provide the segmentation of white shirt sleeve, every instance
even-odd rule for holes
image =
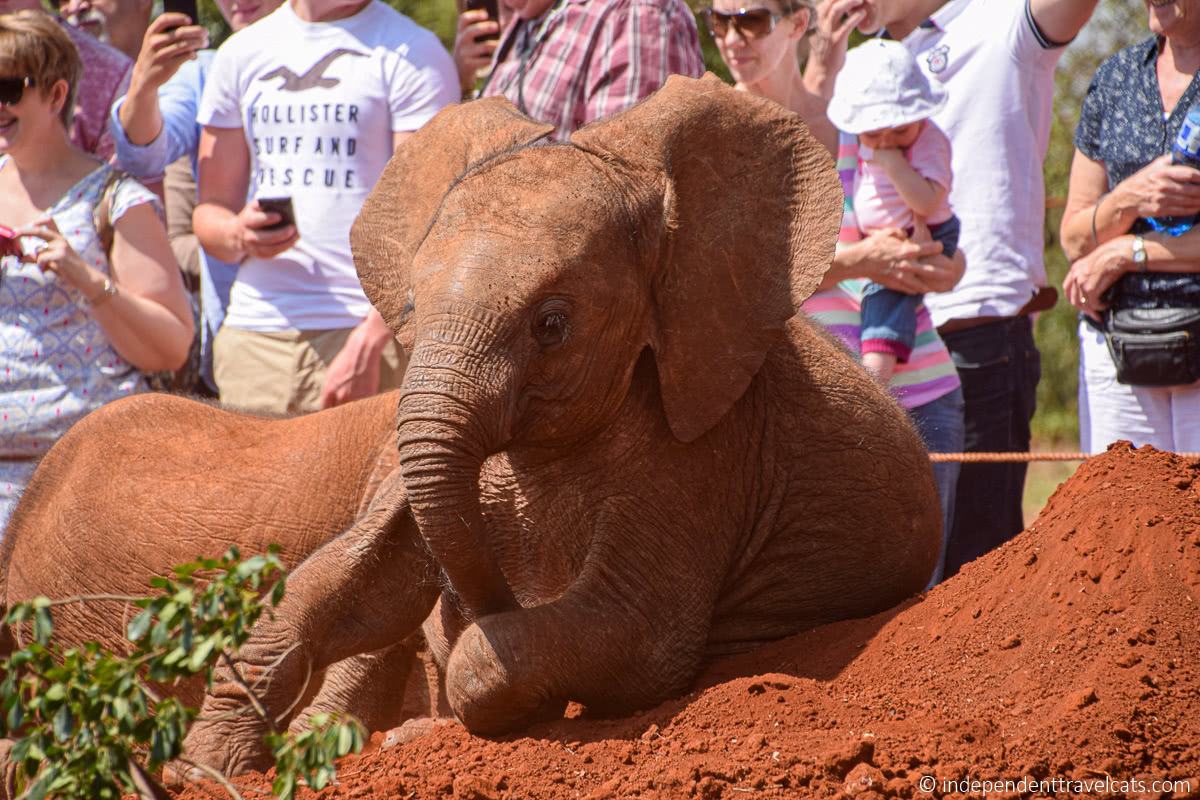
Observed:
[[[408,57],[400,59],[389,84],[389,103],[393,133],[417,130],[443,108],[459,101],[461,97],[457,70],[451,57],[434,35],[430,34],[413,43]]]
[[[242,95],[239,85],[239,64],[237,51],[229,46],[233,42],[228,42],[218,49],[207,77],[197,116],[197,124],[222,128],[243,128],[241,108]]]
[[[1062,53],[1066,45],[1048,40],[1037,25],[1033,16],[1030,0],[1019,0],[1021,2],[995,3],[994,6],[1010,16],[1008,22],[1010,33],[1009,40],[1013,57],[1020,63],[1034,61],[1054,66]]]

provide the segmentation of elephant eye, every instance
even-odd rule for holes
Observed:
[[[567,314],[560,310],[552,310],[540,315],[533,328],[533,336],[541,347],[546,348],[556,347],[564,343],[568,337],[569,327]]]

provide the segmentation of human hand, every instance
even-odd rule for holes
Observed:
[[[377,394],[380,382],[380,359],[384,347],[391,337],[391,332],[376,311],[372,312],[367,319],[354,328],[343,346],[328,367],[320,398],[321,408],[328,408],[361,398]]]
[[[1098,321],[1101,313],[1109,306],[1102,299],[1103,293],[1124,274],[1133,268],[1132,250],[1133,236],[1125,235],[1106,242],[1072,264],[1063,283],[1064,294],[1072,305]]]
[[[233,219],[233,224],[237,226],[236,237],[238,249],[248,257],[259,258],[270,258],[292,248],[299,238],[297,228],[292,224],[277,229],[270,227],[282,221],[281,214],[264,211],[259,205],[257,200],[251,200]]]
[[[490,19],[484,9],[465,10],[459,14],[453,56],[460,79],[460,84],[464,92],[469,91],[474,85],[479,71],[488,67],[498,44],[498,38],[482,38],[494,34],[498,36],[500,29],[499,22]]]
[[[1162,155],[1117,185],[1112,192],[1118,202],[1118,208],[1131,216],[1140,217],[1183,216],[1200,212],[1200,170],[1181,165],[1172,165],[1170,155]]]
[[[939,242],[911,240],[901,229],[888,228],[871,232],[859,245],[865,249],[863,260],[867,277],[875,282],[904,293],[915,294],[942,290],[933,287],[942,285],[956,269],[950,260],[941,255],[942,246]]]
[[[844,64],[848,46],[849,35],[866,17],[867,9],[863,0],[824,0],[816,10],[816,27],[810,39],[810,48],[805,71],[806,76],[819,75],[821,79],[817,82],[826,101],[832,96],[834,80]]]
[[[16,236],[40,239],[45,245],[25,251],[20,258],[23,263],[36,263],[43,272],[52,272],[65,283],[81,292],[88,301],[93,301],[103,293],[104,275],[86,264],[60,232],[51,218],[34,221],[31,225],[15,230]]]
[[[195,58],[196,51],[208,46],[208,33],[202,26],[194,24],[184,13],[168,12],[160,15],[151,22],[147,30],[131,76],[131,93],[140,90],[157,90],[171,78],[186,61]]]

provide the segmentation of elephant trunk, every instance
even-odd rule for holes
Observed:
[[[426,344],[415,347],[400,401],[397,426],[401,469],[409,503],[424,540],[446,576],[463,612],[472,619],[520,607],[491,551],[480,505],[479,478],[484,458],[495,449],[498,417],[486,410],[494,405],[481,397],[480,387],[489,383],[444,365],[471,362],[445,354],[444,348]]]

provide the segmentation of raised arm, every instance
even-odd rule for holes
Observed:
[[[1092,15],[1099,0],[1028,0],[1029,8],[1033,21],[1043,36],[1051,43],[1057,45],[1065,45],[1075,38]]]

